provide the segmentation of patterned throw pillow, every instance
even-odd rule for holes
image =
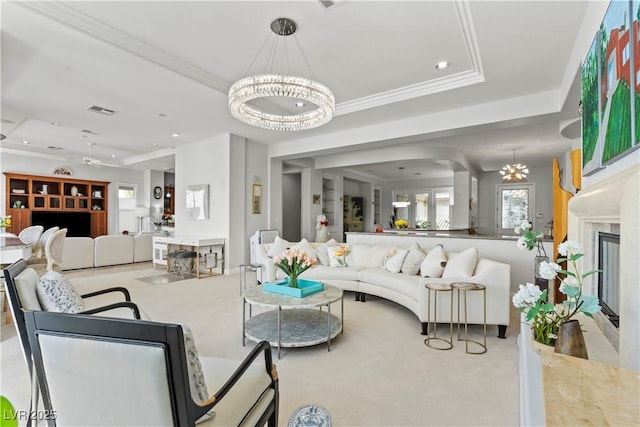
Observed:
[[[442,275],[447,264],[447,256],[444,250],[442,245],[438,245],[430,251],[426,256],[420,267],[420,272],[422,277],[440,278]]]
[[[316,255],[321,265],[330,266],[330,261],[328,251],[328,247],[335,246],[339,243],[334,239],[332,239],[325,243],[326,244],[321,244],[316,250]]]
[[[405,258],[401,269],[402,273],[410,275],[416,275],[420,272],[420,268],[421,264],[425,258],[425,254],[416,242],[414,242],[409,248],[407,255]]]
[[[190,328],[184,325],[182,325],[186,356],[187,358],[187,365],[191,395],[193,400],[198,403],[209,399],[209,395],[198,353],[193,334]],[[198,423],[211,418],[215,415],[215,411],[211,410],[201,417],[197,422]]]
[[[349,256],[351,252],[349,245],[345,244],[340,244],[332,247],[327,247],[330,263],[330,267],[347,267],[348,263],[347,256]]]
[[[78,313],[85,310],[84,302],[69,280],[57,271],[49,271],[38,279],[36,287],[36,293],[42,309],[46,311],[68,313]]]
[[[404,260],[407,255],[408,251],[407,249],[402,249],[395,247],[388,252],[382,262],[381,267],[392,273],[399,273],[403,264]]]

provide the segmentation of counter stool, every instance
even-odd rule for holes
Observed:
[[[194,251],[190,251],[182,250],[168,253],[167,257],[169,261],[169,266],[170,270],[173,274],[178,275],[184,278],[184,275],[192,270],[191,261],[197,258],[197,253]]]
[[[256,272],[256,285],[259,284],[258,274],[258,270],[260,270],[260,278],[262,275],[262,264],[255,264],[249,263],[251,264],[243,264],[239,265],[240,273],[240,296],[246,291],[248,282],[247,281],[247,271]]]
[[[483,354],[487,352],[486,337],[487,324],[486,319],[486,285],[466,282],[456,282],[451,285],[453,289],[457,290],[457,297],[458,301],[457,314],[458,324],[457,341],[465,341],[465,352],[469,354]],[[483,291],[483,343],[470,339],[468,335],[467,300],[467,293],[474,291]],[[464,338],[460,338],[460,312],[461,292],[463,292],[464,316],[464,326],[465,334]],[[469,351],[469,342],[476,344],[482,348],[482,351],[472,352],[474,351]]]
[[[453,322],[452,318],[453,310],[453,289],[451,285],[447,284],[426,284],[428,300],[427,325],[427,337],[424,341],[425,345],[431,348],[439,350],[449,350],[453,348]],[[442,292],[450,292],[449,327],[449,339],[437,336],[437,309],[438,293]],[[434,310],[433,322],[431,322],[431,296],[433,292],[434,298],[434,302],[433,306]],[[449,346],[443,347],[433,346],[432,341],[439,341]],[[430,330],[431,323],[433,323],[433,330],[431,334]]]

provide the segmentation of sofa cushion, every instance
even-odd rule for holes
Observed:
[[[309,259],[317,260],[316,250],[314,248],[311,244],[307,239],[302,239],[301,241],[293,245],[292,248],[304,253]]]
[[[417,242],[413,242],[409,248],[406,256],[402,265],[401,272],[405,274],[413,275],[417,275],[420,271],[420,267],[426,256],[420,247]]]
[[[92,268],[94,265],[94,240],[90,237],[66,237],[64,247],[63,259],[61,267],[62,270],[67,270],[85,268]]]
[[[473,276],[474,271],[478,260],[478,253],[477,248],[469,248],[462,252],[449,254],[447,264],[442,275],[443,278],[456,278],[469,277]]]
[[[133,263],[134,241],[133,236],[121,235],[105,235],[94,238],[94,252],[95,256],[94,261],[94,266],[97,267],[113,265]]]
[[[420,273],[422,277],[426,277],[437,278],[441,277],[444,271],[447,261],[447,256],[444,250],[442,245],[438,245],[430,251],[429,251],[424,260],[421,264],[420,269]]]
[[[350,266],[359,267],[366,267],[370,259],[371,253],[371,249],[372,245],[365,243],[356,243],[350,245],[351,252],[350,257],[346,260]]]
[[[420,283],[420,277],[394,273],[385,270],[380,268],[370,268],[366,269],[362,269],[358,275],[358,280],[362,283],[366,283],[382,287],[396,291],[414,300],[419,301],[421,292]]]
[[[290,247],[291,247],[291,243],[286,240],[276,236],[275,241],[270,246],[267,253],[268,257],[273,257],[280,254]]]
[[[153,260],[153,234],[149,233],[144,233],[133,236],[134,242],[133,263],[148,261]]]
[[[405,258],[409,250],[393,247],[387,253],[381,264],[382,268],[383,268],[392,273],[399,273]]]
[[[33,268],[27,268],[15,277],[15,283],[22,307],[26,310],[43,310],[37,295],[37,290],[38,276],[36,272]]]
[[[327,242],[320,245],[316,248],[316,255],[318,260],[321,265],[329,266],[330,262],[327,247],[331,246],[335,246],[339,243],[334,239],[332,239]]]
[[[351,253],[351,248],[346,244],[340,244],[335,246],[327,247],[330,263],[330,267],[346,267],[349,265],[349,261],[348,257]]]
[[[36,291],[40,304],[44,310],[53,312],[72,313],[78,313],[84,310],[84,302],[73,286],[70,281],[61,274],[55,271],[49,271],[38,279],[36,287]]]
[[[357,281],[360,268],[355,267],[335,268],[328,266],[319,265],[309,269],[300,275],[300,278],[312,280],[348,280]]]

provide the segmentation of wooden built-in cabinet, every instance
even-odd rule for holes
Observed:
[[[109,182],[82,180],[64,177],[51,177],[6,173],[6,213],[12,216],[12,224],[8,231],[17,235],[22,230],[31,225],[31,212],[36,211],[69,212],[89,212],[91,217],[91,237],[107,234],[108,189]]]

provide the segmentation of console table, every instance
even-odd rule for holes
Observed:
[[[343,299],[343,290],[326,284],[324,290],[306,297],[298,298],[264,291],[261,285],[247,289],[243,295],[243,347],[247,338],[256,342],[267,340],[271,346],[278,348],[278,358],[279,360],[281,347],[299,347],[310,346],[326,342],[330,352],[331,339],[343,331],[344,308]],[[331,314],[331,303],[341,301],[341,318]],[[275,309],[252,316],[252,305]],[[246,320],[246,307],[249,303],[249,318]],[[322,311],[323,306],[327,306],[327,312]]]
[[[153,241],[153,265],[155,269],[156,264],[165,265],[168,271],[167,253],[188,248],[188,249],[196,252],[196,278],[200,278],[201,269],[209,270],[209,276],[213,275],[212,269],[221,267],[221,274],[224,274],[224,251],[225,239],[221,238],[190,236],[154,236]]]

